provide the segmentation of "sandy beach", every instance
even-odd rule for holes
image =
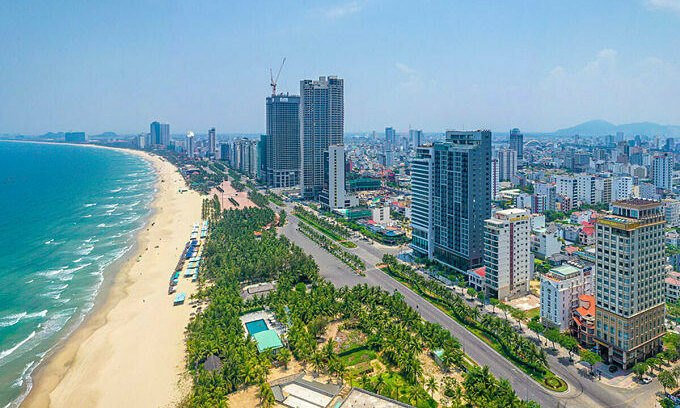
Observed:
[[[179,192],[186,185],[174,166],[158,157],[137,151],[129,151],[134,154],[142,155],[153,163],[159,176],[156,196],[152,204],[154,212],[147,225],[139,234],[137,248],[122,265],[120,271],[112,277],[98,298],[98,304],[88,318],[65,342],[34,375],[34,386],[21,407],[168,407],[173,406],[190,390],[190,381],[184,375],[184,331],[193,309],[187,304],[172,307],[173,296],[167,294],[168,281],[192,229],[192,224],[200,220],[202,198],[195,191]],[[177,292],[186,292],[188,298],[195,290],[195,283],[181,277]]]

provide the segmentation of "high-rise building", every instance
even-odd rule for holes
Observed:
[[[187,157],[192,158],[194,157],[194,148],[195,150],[194,141],[194,133],[190,131],[190,132],[187,133],[186,138]]]
[[[665,246],[664,233],[666,224],[660,202],[633,198],[612,203],[613,212],[611,216],[599,217],[596,223],[596,329],[595,338],[599,351],[606,363],[616,362],[627,368],[660,351],[662,346],[662,337],[665,333]]]
[[[235,139],[232,143],[232,147],[230,156],[230,163],[233,168],[254,178],[258,178],[258,166],[260,162],[259,157],[259,141],[246,138],[239,139]]]
[[[300,96],[278,95],[266,98],[266,130],[267,128],[265,165],[266,171],[266,182],[268,186],[277,188],[282,187],[291,187],[300,184]]]
[[[673,155],[665,153],[654,157],[652,163],[652,167],[653,181],[654,185],[665,190],[672,190],[672,175],[674,167]]]
[[[155,121],[150,124],[151,144],[158,148],[167,148],[170,144],[170,139],[169,124],[165,123],[166,124]]]
[[[491,132],[487,130],[481,131],[446,131],[446,142],[438,142],[433,145],[432,184],[432,203],[433,259],[462,273],[469,269],[482,266],[484,251],[484,221],[491,216],[490,190]]]
[[[613,187],[612,179],[607,177],[606,178],[598,177],[595,181],[595,203],[610,203],[612,200],[612,185]]]
[[[412,241],[410,246],[420,257],[432,259],[434,248],[433,242],[434,238],[433,211],[433,180],[435,175],[433,166],[434,160],[434,147],[430,146],[421,146],[416,149],[416,157],[411,162],[411,190],[412,194],[411,203],[411,215]]]
[[[633,196],[633,177],[623,176],[625,177],[619,177],[614,180],[612,192],[612,200],[617,201],[629,199]]]
[[[320,77],[318,81],[310,80],[302,80],[300,86],[300,133],[301,161],[301,173],[300,181],[301,191],[305,199],[317,199],[323,187],[324,179],[324,152],[332,145],[342,145],[344,128],[344,80],[333,76]]]
[[[556,176],[555,178],[556,180],[557,194],[575,200],[577,196],[577,182],[575,177],[569,176]]]
[[[597,177],[583,174],[576,175],[576,198],[584,204],[588,204],[590,205],[595,204],[596,188],[596,178]]]
[[[489,296],[500,299],[509,299],[524,295],[529,292],[529,284],[531,277],[531,272],[530,231],[529,212],[523,209],[513,208],[495,212],[493,218],[485,220],[485,244],[484,263],[486,267],[485,285]]]
[[[491,166],[490,171],[491,178],[490,182],[491,194],[491,200],[498,200],[500,191],[499,180],[500,182],[499,173],[499,162],[498,158],[492,158],[490,165]]]
[[[216,155],[216,131],[214,127],[209,130],[208,135],[208,156],[212,159],[214,159]]]
[[[509,181],[517,172],[517,151],[510,149],[502,149],[498,151],[499,173],[499,180],[504,181]]]
[[[422,135],[423,131],[421,130],[411,129],[409,132],[409,136],[411,145],[414,149],[418,148],[421,145],[422,141]]]
[[[543,183],[534,183],[534,191],[536,195],[541,195],[545,196],[545,202],[544,207],[545,211],[555,211],[556,209],[557,191],[555,185],[551,184]]]
[[[324,208],[329,210],[352,207],[358,204],[358,200],[356,196],[347,194],[345,182],[345,153],[343,145],[330,145],[324,153],[324,182],[323,189],[319,196],[319,200]]]
[[[523,135],[518,128],[515,128],[510,131],[510,136],[509,141],[510,149],[514,150],[517,154],[517,160],[521,162],[523,159],[523,146],[524,148],[523,139]]]
[[[386,129],[385,127],[385,143],[386,149],[388,148],[393,149],[396,144],[396,139],[397,139],[395,130],[391,127],[387,127]]]

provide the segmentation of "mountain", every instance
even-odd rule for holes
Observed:
[[[651,122],[642,122],[616,125],[604,120],[592,120],[572,127],[557,130],[553,134],[567,136],[571,135],[592,136],[598,136],[613,135],[619,132],[623,132],[628,137],[632,137],[636,135],[657,136],[680,137],[680,126],[664,125]]]

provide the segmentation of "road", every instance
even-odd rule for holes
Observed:
[[[290,205],[286,207],[288,223],[281,229],[282,233],[313,257],[320,267],[320,275],[338,287],[365,284],[380,287],[388,292],[399,291],[404,297],[405,301],[419,313],[423,319],[440,325],[448,330],[461,342],[464,352],[480,365],[487,365],[496,376],[508,379],[519,397],[536,401],[544,408],[561,407],[632,407],[639,408],[654,407],[656,398],[655,394],[659,389],[656,381],[651,385],[641,386],[634,390],[625,390],[604,385],[588,377],[585,368],[578,369],[573,365],[567,366],[558,361],[555,356],[548,354],[548,360],[551,368],[555,374],[567,381],[570,390],[562,393],[551,392],[543,387],[448,315],[396,280],[375,267],[386,253],[397,255],[402,249],[387,247],[357,239],[353,240],[359,247],[347,250],[356,254],[364,260],[367,269],[365,278],[358,275],[336,258],[298,231],[297,226],[300,221],[292,213],[294,209]]]

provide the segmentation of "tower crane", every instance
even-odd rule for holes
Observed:
[[[275,78],[273,75],[273,71],[270,67],[270,73],[272,92],[272,96],[276,96],[276,86],[282,69],[285,63],[286,59],[285,57],[284,57],[281,65]]]

